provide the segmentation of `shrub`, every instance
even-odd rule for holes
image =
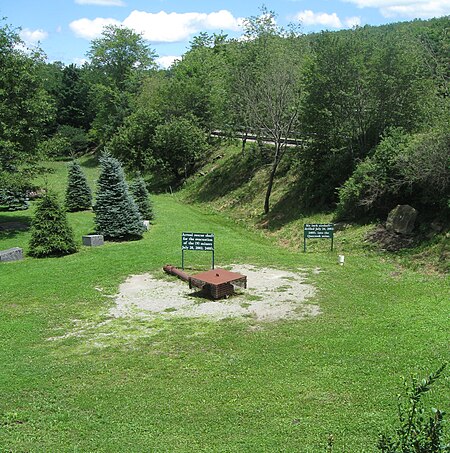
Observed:
[[[378,444],[378,449],[385,453],[427,453],[450,452],[450,444],[445,443],[443,430],[444,416],[444,412],[437,409],[432,409],[433,415],[427,417],[421,400],[423,395],[429,391],[432,385],[442,374],[446,364],[443,364],[436,372],[432,373],[425,379],[419,381],[414,377],[410,385],[405,381],[405,393],[406,405],[399,399],[398,406],[399,426],[393,435],[381,434]]]
[[[393,129],[375,149],[374,153],[359,164],[352,175],[339,190],[339,201],[336,212],[336,219],[354,219],[366,216],[373,217],[384,215],[397,204],[410,204],[416,207],[421,211],[434,211],[435,215],[447,208],[448,193],[450,186],[450,133],[435,131],[424,134],[406,134],[398,129]]]
[[[66,212],[59,203],[56,195],[50,192],[45,195],[39,202],[32,221],[31,232],[31,236],[28,255],[36,257],[61,256],[76,252],[77,248],[75,243],[73,230],[68,223]]]
[[[100,167],[101,167],[96,197],[96,203],[94,207],[96,229],[98,233],[103,235],[107,238],[114,239],[123,239],[131,237],[142,237],[144,229],[143,221],[138,208],[129,191],[126,183],[123,169],[119,161],[108,154],[104,154],[100,160]]]
[[[142,177],[138,177],[137,179],[130,184],[130,190],[138,207],[140,213],[143,219],[150,220],[154,219],[153,207],[151,202],[149,196],[144,179]]]
[[[89,209],[92,207],[92,193],[87,181],[86,177],[80,166],[77,162],[73,162],[69,165],[68,172],[68,182],[65,201],[67,210],[71,212]]]

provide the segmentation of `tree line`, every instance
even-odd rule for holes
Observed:
[[[233,137],[238,131],[243,137],[243,151],[247,133],[256,136],[260,142],[269,138],[274,145],[264,149],[270,156],[264,212],[270,211],[270,197],[280,163],[286,160],[295,169],[304,208],[336,208],[337,218],[350,219],[381,216],[394,204],[407,202],[429,212],[448,213],[450,176],[449,91],[449,54],[448,17],[423,21],[419,20],[376,27],[368,26],[335,32],[304,34],[294,27],[284,29],[276,25],[275,13],[264,9],[261,14],[244,20],[244,33],[242,39],[231,39],[225,35],[201,33],[193,39],[187,52],[166,71],[157,67],[154,53],[140,35],[123,27],[107,26],[100,37],[91,42],[87,63],[82,66],[46,63],[41,51],[23,52],[17,31],[6,25],[0,28],[0,164],[0,180],[3,195],[24,192],[44,157],[76,156],[90,149],[105,150],[120,160],[129,173],[142,173],[155,189],[178,186],[206,160],[213,145],[212,130]],[[296,138],[301,145],[288,151],[287,138]]]

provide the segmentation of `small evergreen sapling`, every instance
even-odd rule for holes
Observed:
[[[94,207],[95,217],[96,231],[101,234],[106,238],[115,239],[123,239],[133,237],[142,237],[145,228],[139,210],[130,193],[126,183],[123,169],[119,161],[108,154],[104,154],[100,160],[101,170],[97,185],[96,203]]]
[[[75,161],[69,165],[68,172],[68,184],[66,192],[66,207],[68,211],[72,212],[85,210],[92,208],[92,193],[87,181],[86,177],[78,163]]]
[[[150,221],[154,219],[153,207],[150,199],[148,191],[146,187],[144,179],[140,176],[130,184],[130,190],[132,193],[141,215],[143,219]]]
[[[68,222],[65,209],[60,204],[55,194],[51,193],[47,193],[39,202],[32,221],[31,232],[31,236],[28,255],[35,257],[61,256],[73,253],[77,251],[77,247],[75,243],[73,231]]]

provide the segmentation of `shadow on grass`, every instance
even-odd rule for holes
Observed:
[[[197,184],[195,192],[193,195],[194,200],[200,202],[208,202],[213,201],[239,188],[251,180],[259,169],[270,162],[270,161],[261,154],[255,151],[246,151],[245,153],[235,154],[226,158],[220,165],[220,167],[215,168],[203,177]]]
[[[86,168],[96,168],[99,164],[97,156],[93,155],[81,161],[80,162],[80,166]]]
[[[0,212],[0,240],[9,239],[13,238],[25,231],[29,230],[30,226],[30,217],[18,214],[16,215],[2,215]]]

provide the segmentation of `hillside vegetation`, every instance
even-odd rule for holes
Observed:
[[[239,177],[263,163],[267,169],[258,187],[260,209],[269,225],[275,226],[284,203],[295,216],[303,216],[305,212],[334,211],[336,220],[360,222],[382,220],[396,204],[410,204],[419,211],[419,225],[438,223],[448,229],[450,180],[450,122],[448,17],[306,35],[296,30],[285,30],[276,25],[276,14],[263,8],[262,14],[244,19],[244,40],[229,39],[226,35],[200,34],[193,39],[190,49],[168,70],[156,69],[153,53],[141,36],[125,28],[109,26],[91,44],[88,63],[82,67],[44,62],[40,53],[28,54],[15,44],[21,40],[11,26],[0,27],[2,48],[1,102],[0,204],[17,205],[31,187],[32,176],[39,171],[37,161],[50,157],[75,157],[90,149],[110,152],[124,164],[130,174],[140,173],[154,191],[176,190],[206,162],[214,145],[211,133],[215,131],[226,137],[255,137],[259,144],[269,139],[273,145],[240,160],[228,177],[236,180],[225,185],[240,183]],[[289,190],[278,190],[279,174],[284,175],[289,167]],[[291,149],[287,140],[296,140],[299,146]],[[28,107],[22,111],[19,107],[21,98]],[[284,201],[277,200],[277,191],[283,194]]]

